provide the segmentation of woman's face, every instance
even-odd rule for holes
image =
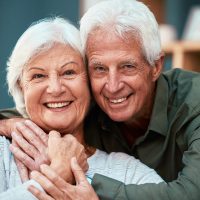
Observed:
[[[75,133],[77,129],[81,126],[89,106],[90,96],[88,87],[86,70],[81,55],[69,46],[61,44],[57,44],[45,52],[33,57],[23,71],[22,78],[20,82],[24,97],[26,109],[30,119],[42,128],[48,131],[53,129],[61,132],[62,133]]]

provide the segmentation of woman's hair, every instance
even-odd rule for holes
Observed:
[[[109,0],[98,3],[92,7],[85,13],[80,22],[80,32],[82,45],[85,53],[87,46],[87,41],[89,36],[93,31],[97,29],[101,29],[105,30],[114,29],[116,35],[126,40],[127,34],[130,34],[140,42],[144,56],[148,63],[153,66],[156,60],[160,59],[161,48],[160,37],[157,22],[153,14],[149,9],[149,8],[142,3],[135,0]]]
[[[7,79],[9,91],[11,95],[12,95],[16,105],[16,109],[25,117],[28,117],[26,111],[25,104],[21,88],[20,87],[19,82],[22,72],[24,68],[33,56],[41,53],[49,49],[57,43],[59,43],[70,46],[77,51],[83,56],[83,51],[81,45],[79,32],[77,28],[64,19],[59,17],[52,18],[46,18],[38,21],[32,24],[22,35],[17,42],[7,63]]]

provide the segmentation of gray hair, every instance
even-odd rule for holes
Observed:
[[[80,35],[78,29],[74,26],[64,19],[59,17],[53,18],[46,18],[38,21],[31,25],[22,35],[17,42],[7,63],[7,78],[8,88],[10,93],[13,97],[16,107],[16,108],[24,117],[28,117],[25,106],[25,104],[21,88],[20,89],[19,81],[22,74],[23,69],[33,56],[45,51],[46,51],[55,45],[55,43],[59,43],[70,46],[77,51],[83,56],[83,51],[80,40]]]
[[[115,34],[122,38],[122,39],[126,39],[126,33],[130,33],[135,37],[139,37],[139,42],[141,43],[144,56],[148,63],[153,66],[156,60],[160,58],[161,49],[161,45],[159,31],[157,22],[153,14],[146,5],[138,1],[134,0],[109,0],[98,3],[92,7],[85,13],[80,22],[80,32],[81,40],[83,47],[84,51],[86,51],[88,38],[92,31],[96,30],[97,28],[102,29],[109,29],[110,25],[114,28]]]

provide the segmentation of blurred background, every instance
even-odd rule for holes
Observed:
[[[0,0],[0,109],[14,106],[12,99],[8,94],[6,80],[6,64],[8,57],[9,57],[14,46],[20,36],[28,27],[31,23],[44,17],[59,16],[69,19],[74,25],[78,27],[78,22],[83,13],[91,6],[102,0]],[[164,70],[167,70],[173,67],[180,67],[187,70],[200,71],[200,0],[141,0],[153,11],[160,26],[162,46],[166,54],[166,58]]]

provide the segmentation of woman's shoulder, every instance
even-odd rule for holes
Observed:
[[[3,136],[0,136],[0,178],[1,182],[0,187],[0,192],[6,191],[9,188],[15,187],[17,185],[21,183],[20,177],[18,172],[16,164],[14,160],[14,158],[9,148],[10,144],[10,140],[7,138]]]
[[[9,152],[10,152],[9,148],[10,142],[10,140],[4,136],[0,136],[0,154],[1,154],[6,151]]]

